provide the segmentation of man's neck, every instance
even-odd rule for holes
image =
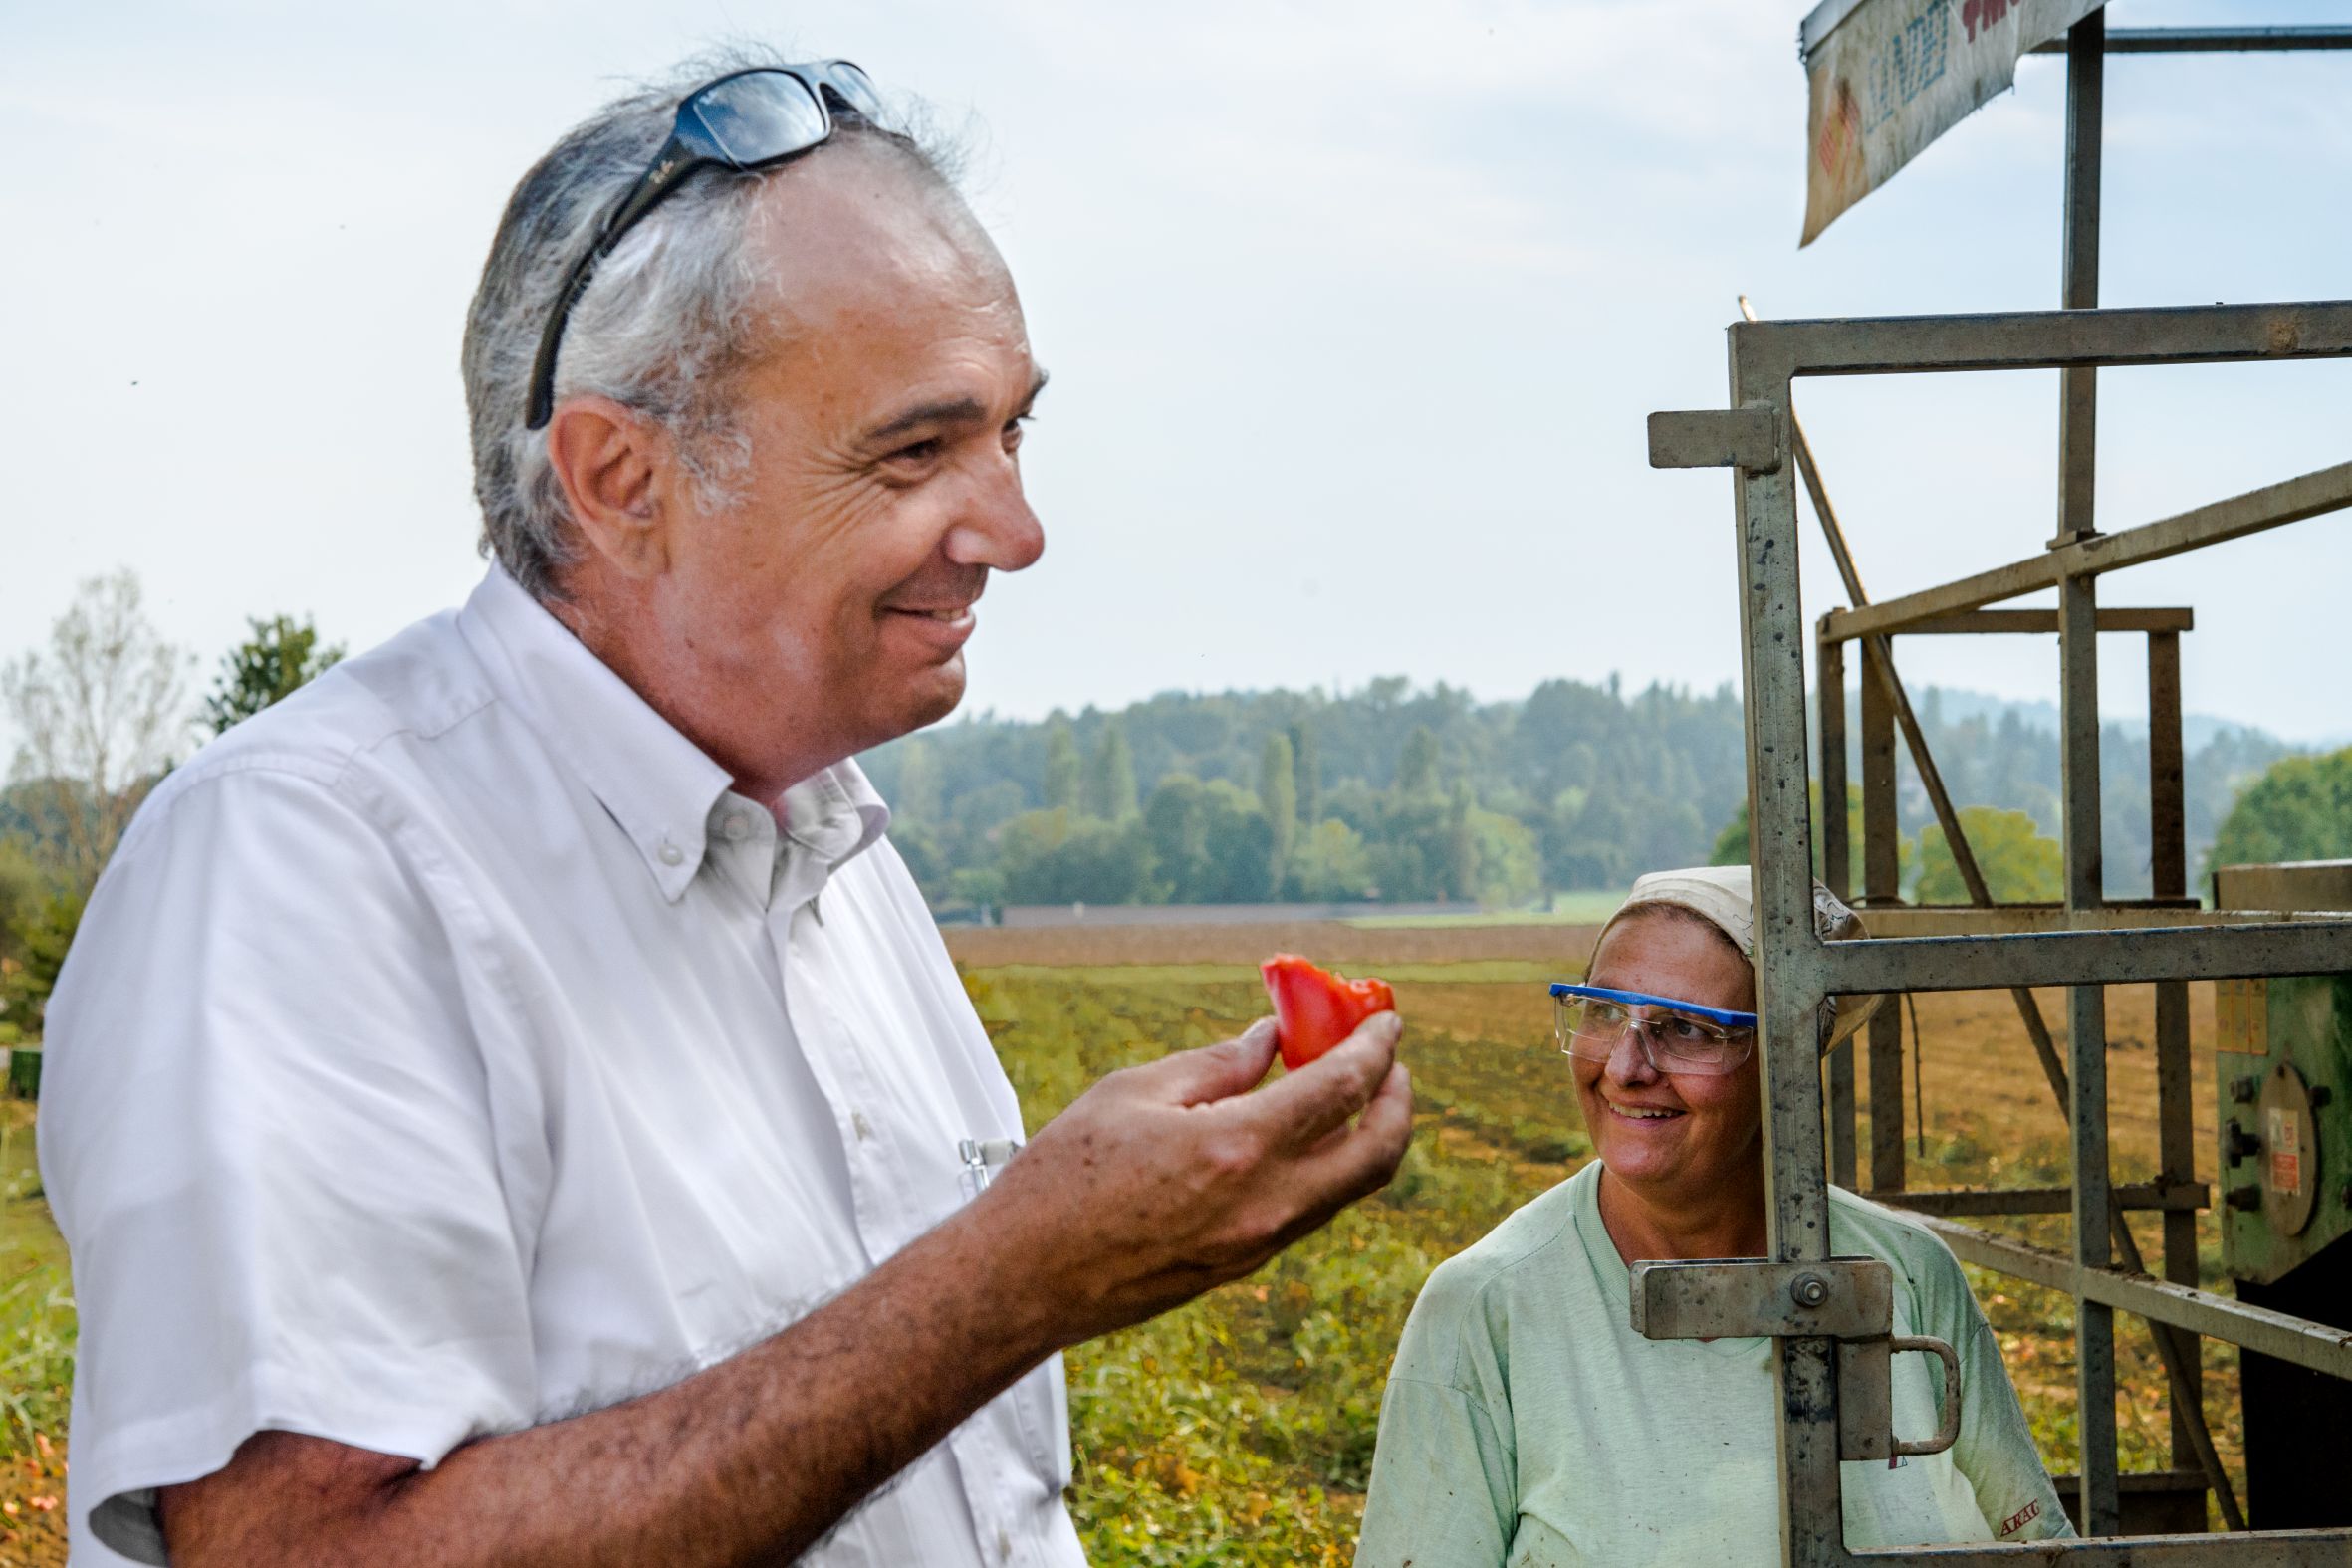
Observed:
[[[550,599],[545,606],[582,644],[702,753],[729,773],[734,791],[753,801],[774,806],[790,787],[843,759],[815,750],[805,754],[751,756],[746,748],[734,744],[701,708],[699,698],[717,685],[674,667],[671,660],[640,656],[645,646],[662,647],[659,639],[631,636],[632,617],[588,609],[577,599]],[[802,732],[787,715],[763,714],[764,740]]]
[[[1603,1226],[1619,1254],[1628,1264],[1645,1259],[1669,1260],[1762,1256],[1765,1247],[1764,1208],[1761,1161],[1751,1178],[1717,1185],[1707,1192],[1689,1194],[1648,1191],[1603,1168],[1597,1201]]]

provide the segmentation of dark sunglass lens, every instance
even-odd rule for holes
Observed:
[[[878,91],[864,72],[852,62],[836,60],[826,64],[823,78],[825,86],[837,95],[849,109],[870,121],[878,121],[883,113]]]
[[[775,71],[758,71],[720,82],[696,95],[693,104],[702,124],[722,156],[739,167],[756,166],[812,148],[823,140],[827,129],[824,113],[810,88],[793,75]]]

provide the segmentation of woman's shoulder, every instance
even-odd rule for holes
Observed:
[[[1833,1185],[1829,1190],[1833,1250],[1847,1255],[1868,1254],[1890,1263],[1929,1309],[1944,1306],[1955,1290],[1965,1297],[1969,1289],[1957,1258],[1942,1237],[1918,1215],[1894,1209]]]
[[[1502,1347],[1510,1341],[1515,1307],[1539,1302],[1544,1310],[1560,1310],[1582,1256],[1576,1222],[1579,1176],[1572,1176],[1514,1212],[1477,1242],[1437,1266],[1423,1286],[1409,1316],[1392,1369],[1391,1378],[1451,1387],[1485,1400],[1502,1386]]]

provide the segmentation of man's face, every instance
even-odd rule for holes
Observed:
[[[1043,533],[1023,494],[1018,455],[1022,424],[1041,384],[1013,284],[988,241],[950,199],[926,188],[888,153],[852,143],[829,148],[771,182],[753,252],[766,257],[786,312],[777,347],[741,375],[736,425],[749,447],[748,470],[715,505],[688,483],[665,486],[675,516],[652,608],[661,637],[705,685],[691,705],[734,749],[780,725],[790,751],[842,757],[945,717],[965,690],[964,648],[990,570],[1024,568],[1043,552]]]

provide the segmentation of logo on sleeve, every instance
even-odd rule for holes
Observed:
[[[1999,1537],[2005,1538],[2010,1536],[2038,1517],[2041,1511],[2039,1500],[2034,1500],[2004,1521],[1999,1528]]]

